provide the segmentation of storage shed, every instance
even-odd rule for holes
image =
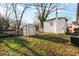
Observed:
[[[29,25],[25,25],[23,28],[23,35],[26,36],[30,36],[35,35],[35,26],[32,24],[27,24]]]
[[[67,25],[66,27],[67,23],[67,20],[69,20],[65,17],[58,17],[56,21],[56,18],[50,19],[51,20],[46,20],[44,23],[44,32],[54,33],[59,34],[65,34],[66,30]]]

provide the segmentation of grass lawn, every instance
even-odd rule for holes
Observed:
[[[68,40],[69,36],[65,35],[61,35],[49,34],[40,34],[35,36],[29,37],[22,37],[24,36],[12,37],[0,38],[0,55],[6,56],[4,55],[15,56],[26,56],[24,55],[29,56],[36,56],[38,55],[47,56],[51,55],[54,56],[52,55],[56,56],[54,55],[58,56],[56,55],[60,56],[64,56],[69,55],[67,56],[74,55],[78,55],[79,57],[79,48],[74,46],[75,45],[69,44],[68,45],[69,39]]]

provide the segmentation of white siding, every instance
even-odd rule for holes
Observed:
[[[35,35],[35,26],[33,25],[26,25],[28,26],[24,26],[23,29],[23,34],[24,36],[28,36]]]
[[[59,19],[57,20],[53,20],[44,22],[44,32],[47,32],[59,34],[64,34],[66,30],[66,23],[65,19]],[[51,27],[50,22],[52,22],[53,23]]]
[[[27,36],[35,35],[35,26],[31,25],[28,25],[27,28]]]
[[[24,26],[23,29],[23,35],[26,36],[27,36],[26,31],[27,33],[26,26]]]
[[[61,20],[57,20],[56,25],[56,33],[63,34],[65,33],[66,29],[66,21],[63,19],[59,19]]]
[[[53,20],[48,22],[44,22],[44,32],[51,32],[55,33],[56,32],[55,27],[55,21]],[[52,26],[50,23],[52,22]]]

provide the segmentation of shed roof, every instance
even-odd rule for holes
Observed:
[[[69,20],[65,17],[58,17],[57,19],[65,19],[66,21]],[[51,19],[45,21],[45,22],[54,20],[57,18],[53,18]]]
[[[23,26],[24,27],[31,26],[29,25],[36,26],[32,24],[28,24]]]
[[[26,24],[28,25],[24,25],[27,26],[31,25],[35,26],[36,25],[30,24]]]

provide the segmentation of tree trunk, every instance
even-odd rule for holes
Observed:
[[[20,27],[18,25],[16,28],[16,35],[20,35]]]
[[[42,32],[43,32],[43,29],[44,25],[42,21],[41,20],[40,25],[39,31]]]

